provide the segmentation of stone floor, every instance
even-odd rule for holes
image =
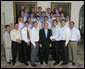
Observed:
[[[30,63],[31,62],[27,62],[30,64],[28,66],[24,65],[24,64],[17,61],[15,65],[13,66],[11,63],[10,65],[6,63],[5,55],[4,54],[4,49],[2,45],[1,48],[1,68],[84,68],[84,40],[83,39],[81,40],[80,41],[78,45],[78,53],[77,62],[75,66],[72,66],[72,63],[70,63],[67,65],[61,65],[62,61],[57,65],[55,66],[53,65],[54,61],[53,60],[49,60],[48,65],[44,63],[43,65],[39,65],[41,64],[38,62],[36,62],[37,66],[35,67],[31,66]]]

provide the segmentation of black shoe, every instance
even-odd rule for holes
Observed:
[[[29,65],[27,62],[23,64],[28,65]]]
[[[46,64],[48,64],[48,61],[45,61]]]
[[[6,62],[9,64],[11,64],[11,62]]]
[[[75,64],[73,61],[72,65],[74,66]]]
[[[35,64],[30,64],[35,67],[37,65]]]
[[[52,65],[56,65],[60,63],[56,63],[56,62]]]
[[[60,65],[67,65],[69,63],[63,63]]]
[[[44,62],[40,62],[41,66],[43,63]]]
[[[24,63],[22,60],[19,60],[19,62]]]
[[[71,61],[69,60],[69,62],[73,62]]]
[[[15,63],[12,63],[12,65],[15,65]]]
[[[9,61],[12,62],[12,60]]]
[[[38,58],[36,61],[36,62],[40,62]]]

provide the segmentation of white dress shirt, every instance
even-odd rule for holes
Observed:
[[[39,21],[36,22],[38,23],[37,27],[39,30],[42,29],[42,23]]]
[[[31,18],[31,24],[33,24],[35,18]]]
[[[31,42],[33,45],[34,47],[36,45],[35,42],[39,41],[39,29],[38,29],[34,27],[33,27],[30,32],[30,38]]]
[[[66,26],[62,27],[61,26],[62,32],[63,36],[62,34],[62,40],[66,40],[65,45],[67,45],[69,41],[70,35],[70,29]]]
[[[25,18],[24,16],[24,22],[28,21],[27,20],[26,16]]]
[[[70,23],[70,21],[68,21],[67,23],[66,21],[66,26],[69,27]]]
[[[46,21],[48,24],[48,28],[51,29],[51,23],[48,21]],[[44,25],[43,23],[43,27],[44,29]],[[45,23],[45,21],[43,22]]]
[[[24,29],[24,23],[20,22],[19,23],[19,29],[20,31],[23,27]]]
[[[52,36],[54,36],[56,40],[56,41],[60,41],[62,38],[63,33],[62,35],[62,30],[57,24],[55,28],[53,25],[52,30]]]
[[[54,18],[49,18],[49,20],[48,20],[51,24],[52,26],[52,21],[56,18],[52,17]]]
[[[27,38],[27,28],[25,27],[21,30],[22,40],[25,41],[26,43],[31,40]],[[28,28],[28,31],[30,31],[30,28]],[[30,33],[29,34],[30,36]]]
[[[51,24],[48,20],[47,22],[48,24],[48,28],[51,29]]]
[[[72,41],[79,41],[81,37],[79,29],[74,27],[73,29],[70,29],[70,34],[71,32],[70,39]]]

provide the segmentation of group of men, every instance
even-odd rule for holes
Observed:
[[[4,40],[5,44],[4,47],[5,47],[7,63],[10,64],[12,62],[14,66],[16,62],[17,50],[18,52],[18,59],[20,62],[26,64],[24,65],[28,65],[27,61],[31,61],[30,62],[32,66],[36,66],[36,61],[40,60],[40,64],[43,64],[44,60],[46,64],[48,64],[48,60],[50,52],[50,48],[52,51],[52,57],[55,61],[54,65],[56,65],[60,63],[60,57],[61,57],[60,53],[60,49],[62,49],[62,58],[63,62],[62,65],[65,65],[69,63],[70,62],[72,62],[72,65],[75,65],[76,61],[77,51],[77,43],[80,39],[81,35],[80,37],[80,32],[77,27],[76,29],[75,27],[75,23],[72,21],[70,21],[70,17],[67,15],[65,19],[64,14],[63,12],[59,13],[58,14],[58,9],[56,9],[56,13],[50,12],[50,8],[47,9],[47,15],[44,10],[41,14],[41,12],[42,8],[40,7],[37,9],[39,10],[36,14],[35,16],[34,14],[34,10],[32,7],[32,13],[29,14],[29,17],[28,15],[28,11],[26,8],[24,13],[24,11],[21,11],[21,17],[18,19],[19,23],[15,23],[14,25],[14,29],[12,30],[10,29],[10,25],[7,25],[5,26],[6,30],[4,34],[3,35]]]

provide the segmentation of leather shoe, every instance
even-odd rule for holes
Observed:
[[[11,64],[11,62],[6,62],[9,64]]]
[[[45,61],[46,64],[48,64],[48,61]]]
[[[41,66],[43,63],[44,62],[40,62]]]
[[[73,62],[71,61],[69,60],[69,62]]]
[[[75,64],[73,61],[72,65],[74,66]]]
[[[52,65],[56,65],[60,63],[56,63],[56,62]]]
[[[37,65],[35,64],[30,64],[35,67]]]
[[[28,65],[29,65],[27,62],[23,64]]]
[[[23,63],[24,62],[20,60],[19,62]]]
[[[15,63],[12,63],[12,65],[15,65]]]
[[[69,63],[63,63],[60,65],[67,65]]]

